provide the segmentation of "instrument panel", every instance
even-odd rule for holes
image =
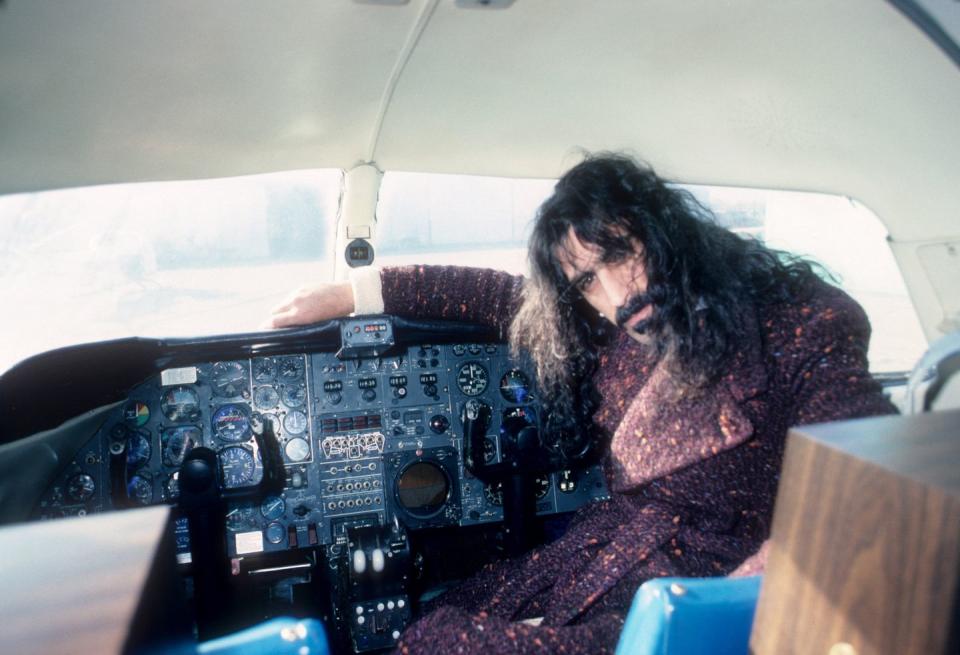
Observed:
[[[227,512],[228,556],[245,557],[312,547],[336,547],[344,544],[347,527],[397,522],[408,530],[479,525],[504,520],[500,483],[483,483],[464,466],[462,414],[465,402],[476,399],[489,406],[493,418],[483,440],[483,457],[486,464],[497,464],[504,455],[503,443],[519,426],[540,424],[540,407],[529,369],[509,357],[506,345],[495,343],[421,343],[397,346],[384,353],[344,357],[333,352],[292,352],[236,359],[208,361],[166,369],[136,387],[58,477],[36,507],[37,518],[55,518],[158,503],[176,504],[179,496],[179,467],[192,449],[203,445],[217,452],[221,485],[228,489],[255,485],[263,475],[263,464],[251,426],[255,416],[270,423],[282,453],[285,476],[284,490],[257,502],[231,502]],[[543,473],[535,481],[537,515],[565,513],[607,493],[599,467]],[[179,557],[189,561],[189,540],[185,528],[178,531]],[[110,454],[124,445],[122,462]]]

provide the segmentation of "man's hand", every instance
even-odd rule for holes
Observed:
[[[284,302],[273,309],[269,318],[262,327],[266,329],[303,325],[345,316],[353,312],[355,307],[353,293],[350,283],[324,283],[313,286],[305,286],[298,289]]]

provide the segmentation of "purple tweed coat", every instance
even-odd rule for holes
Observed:
[[[645,348],[623,333],[601,351],[596,385],[603,398],[594,419],[613,436],[605,466],[612,499],[582,508],[562,538],[513,560],[493,564],[437,600],[427,613],[402,634],[397,650],[401,653],[548,653],[591,654],[613,652],[634,593],[643,580],[663,576],[712,576],[728,574],[758,549],[768,536],[787,429],[795,425],[895,412],[868,371],[869,324],[863,310],[844,292],[822,283],[807,304],[763,307],[742,326],[742,339],[727,375],[709,390],[691,395],[673,387],[670,377]],[[386,312],[399,315],[472,321],[496,326],[504,335],[517,306],[522,279],[492,270],[418,266],[386,269],[381,274]]]

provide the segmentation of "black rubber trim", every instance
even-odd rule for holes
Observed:
[[[938,21],[928,12],[913,0],[887,0],[892,5],[909,19],[922,31],[952,60],[954,64],[960,67],[960,45],[943,29]]]
[[[122,400],[133,387],[165,369],[188,365],[201,361],[225,360],[294,352],[336,352],[340,346],[340,322],[335,320],[304,327],[251,333],[191,338],[151,339],[136,337],[66,347],[39,354],[22,361],[0,376],[0,443],[7,443],[56,426],[91,409]],[[485,326],[447,321],[412,320],[390,317],[394,324],[394,334],[397,348],[425,343],[492,342],[497,340],[495,330]]]

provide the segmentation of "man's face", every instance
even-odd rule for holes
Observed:
[[[643,344],[649,342],[649,336],[645,334],[645,326],[653,313],[653,307],[646,299],[647,281],[641,244],[634,242],[633,253],[615,261],[603,261],[603,252],[598,246],[581,241],[571,228],[563,245],[557,253],[562,268],[567,279],[585,300],[606,319],[623,329],[632,337]]]

